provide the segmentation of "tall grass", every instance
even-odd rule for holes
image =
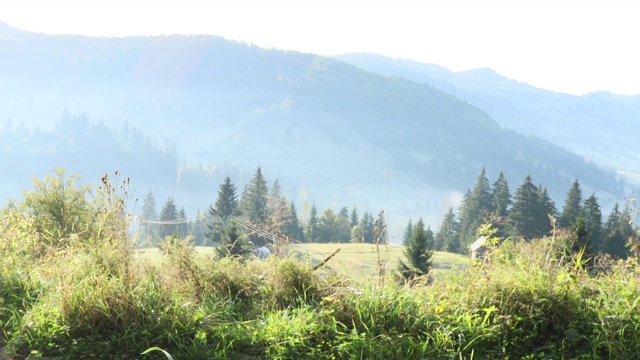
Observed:
[[[395,282],[392,273],[382,282],[375,273],[369,282],[351,281],[323,266],[315,270],[310,263],[290,257],[272,257],[266,261],[200,256],[187,238],[167,242],[163,254],[153,259],[135,255],[123,226],[127,220],[119,200],[101,207],[90,235],[56,242],[57,247],[43,246],[29,216],[13,211],[4,211],[0,225],[0,344],[5,355],[40,356],[67,359],[167,359],[166,353],[176,359],[301,359],[496,359],[634,359],[640,351],[640,272],[636,262],[609,262],[598,271],[578,255],[568,256],[550,238],[529,242],[505,242],[478,265],[439,272],[439,276],[407,284]]]

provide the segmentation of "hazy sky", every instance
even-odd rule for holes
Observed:
[[[146,1],[126,0],[39,1],[29,0],[1,0],[0,5],[0,19],[18,28],[37,32],[79,34],[95,36],[157,35],[164,34],[212,34],[261,46],[330,55],[352,52],[370,52],[442,65],[455,71],[481,67],[489,67],[508,77],[547,89],[575,94],[606,90],[621,94],[640,94],[640,1],[607,0],[469,1],[458,0],[384,1],[325,0],[321,1],[258,1],[236,0],[215,1],[163,0]]]

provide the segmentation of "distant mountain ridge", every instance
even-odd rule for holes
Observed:
[[[387,76],[401,76],[411,80],[429,84],[483,109],[500,124],[521,133],[534,135],[568,149],[603,165],[623,170],[636,172],[640,171],[640,159],[636,156],[640,151],[640,143],[631,134],[640,115],[640,95],[632,96],[617,95],[604,91],[577,96],[544,90],[505,77],[490,69],[478,69],[460,72],[453,72],[436,65],[424,64],[411,60],[390,58],[375,54],[345,54],[337,58],[365,69]]]
[[[202,164],[211,169],[225,169],[224,163],[249,173],[260,164],[269,180],[279,178],[286,194],[300,204],[316,203],[318,208],[357,205],[363,210],[376,211],[383,207],[400,222],[409,218],[425,217],[427,224],[435,224],[447,208],[457,204],[448,194],[455,192],[458,196],[472,185],[483,166],[492,178],[502,169],[515,189],[528,173],[548,188],[553,196],[563,196],[573,178],[579,177],[586,188],[609,194],[619,194],[620,186],[613,175],[546,141],[505,130],[483,110],[431,86],[405,79],[378,75],[342,61],[310,54],[263,49],[213,36],[176,36],[115,38],[94,38],[78,36],[53,36],[25,33],[21,36],[0,39],[0,53],[12,55],[0,57],[0,117],[49,129],[65,108],[72,114],[85,113],[115,129],[127,123],[156,139],[170,139],[182,159],[179,164]],[[200,208],[207,206],[214,200],[216,185],[212,183],[210,192]],[[165,184],[176,180],[167,176],[156,180]],[[96,158],[96,167],[105,159]],[[492,76],[481,73],[470,76]]]

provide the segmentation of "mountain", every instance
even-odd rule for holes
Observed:
[[[94,38],[78,36],[54,36],[22,32],[0,40],[0,60],[0,118],[32,129],[53,130],[62,114],[84,114],[111,130],[131,126],[149,138],[175,145],[174,172],[166,172],[146,181],[138,193],[146,193],[148,187],[175,187],[195,200],[189,207],[203,209],[214,201],[218,181],[232,167],[239,174],[250,174],[261,165],[269,181],[278,178],[286,195],[297,203],[303,217],[313,202],[319,208],[357,205],[361,212],[385,209],[392,225],[401,229],[408,218],[424,217],[426,223],[434,227],[450,205],[455,207],[463,192],[472,185],[483,166],[494,180],[502,169],[515,189],[527,174],[546,186],[556,198],[563,197],[573,178],[579,177],[583,186],[616,199],[621,189],[613,174],[547,141],[505,129],[479,107],[423,83],[399,77],[382,76],[335,59],[296,52],[265,49],[212,36],[176,36],[112,38]],[[114,157],[89,141],[75,151],[85,152],[74,169],[109,167],[128,162],[124,154]],[[180,168],[201,168],[212,180],[209,191],[175,182]],[[68,161],[69,151],[47,159],[48,168]],[[249,179],[233,179],[240,187]]]
[[[581,96],[577,96],[544,90],[524,83],[509,79],[488,68],[457,72],[453,72],[437,65],[425,64],[405,59],[394,59],[375,54],[345,54],[336,58],[386,76],[400,76],[417,82],[429,84],[483,109],[502,126],[509,128],[521,133],[533,135],[549,141],[605,166],[628,172],[638,172],[640,168],[640,161],[637,156],[640,151],[640,143],[635,139],[633,130],[640,115],[640,95],[632,96],[615,95],[608,92],[596,92]]]

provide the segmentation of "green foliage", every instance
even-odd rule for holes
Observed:
[[[225,231],[219,244],[216,248],[217,253],[219,257],[245,257],[251,252],[252,248],[246,235],[242,233],[241,229],[235,221],[231,220]]]
[[[582,215],[582,193],[578,179],[576,178],[572,184],[569,190],[565,199],[565,203],[563,207],[562,212],[559,218],[559,226],[561,227],[568,228],[577,221],[578,217]]]
[[[54,176],[47,175],[44,180],[33,178],[33,190],[23,192],[24,201],[18,206],[19,210],[30,214],[34,217],[36,230],[52,245],[56,247],[58,242],[68,240],[71,235],[86,237],[93,223],[91,206],[89,200],[89,186],[80,184],[80,179],[78,175],[65,176],[64,169],[54,169]]]
[[[398,269],[400,273],[405,280],[411,280],[417,277],[427,275],[431,269],[433,265],[432,259],[433,255],[433,251],[430,245],[434,240],[432,231],[428,227],[425,231],[423,220],[419,219],[411,233],[408,243],[405,245],[404,254],[407,262],[400,260]]]
[[[459,231],[460,225],[456,218],[452,208],[449,208],[449,210],[444,217],[440,227],[435,236],[435,243],[434,250],[439,251],[445,251],[457,253],[460,252],[459,245]]]
[[[557,246],[569,231],[529,242],[506,240],[489,253],[482,265],[438,272],[427,280],[401,284],[376,278],[362,284],[344,280],[325,266],[316,270],[300,259],[271,257],[265,261],[252,261],[235,257],[219,258],[198,254],[189,238],[166,241],[163,254],[154,259],[134,250],[126,231],[127,216],[122,195],[127,192],[105,180],[95,192],[91,217],[97,220],[89,238],[52,247],[30,212],[4,208],[0,222],[0,340],[3,357],[27,357],[117,359],[148,358],[156,351],[160,357],[183,359],[272,358],[479,359],[633,359],[640,353],[639,270],[637,259],[601,262],[602,271],[586,272],[584,253],[572,254]],[[408,244],[429,244],[430,233],[421,220],[409,228]],[[582,228],[573,231],[583,243],[589,238]],[[496,229],[486,226],[480,229],[490,235]]]
[[[227,176],[222,184],[220,185],[217,198],[215,202],[215,208],[212,204],[209,209],[209,214],[211,218],[211,223],[207,225],[209,230],[206,234],[207,239],[214,244],[219,243],[229,223],[232,216],[237,215],[239,211],[238,206],[238,202],[236,192],[236,188],[229,176]]]

